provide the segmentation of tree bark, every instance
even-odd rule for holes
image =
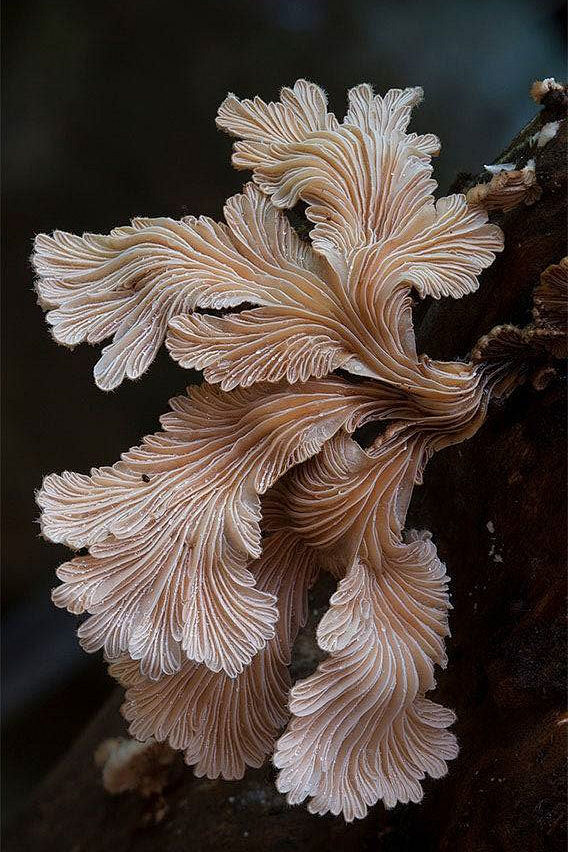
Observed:
[[[487,422],[472,440],[439,453],[428,466],[423,487],[415,490],[407,526],[430,529],[452,578],[452,636],[448,641],[449,667],[440,676],[435,699],[457,710],[460,753],[442,781],[426,781],[424,802],[387,811],[379,803],[365,820],[346,825],[341,818],[310,816],[303,807],[289,808],[273,784],[274,772],[269,763],[238,782],[199,780],[178,761],[162,800],[143,800],[132,793],[110,798],[102,789],[100,774],[92,759],[97,744],[106,737],[127,734],[118,710],[122,696],[117,692],[39,789],[24,819],[11,834],[10,852],[123,852],[233,850],[348,850],[359,849],[490,852],[564,850],[564,747],[562,740],[565,685],[565,392],[560,377],[539,392],[528,381],[503,403],[493,403]],[[543,194],[536,204],[493,217],[505,231],[505,251],[482,277],[480,291],[457,301],[445,300],[419,307],[418,350],[443,358],[465,357],[479,337],[499,323],[525,324],[530,321],[531,295],[542,271],[566,255],[566,120],[548,145],[535,151],[529,139],[547,121],[564,119],[563,104],[549,102],[533,122],[520,133],[500,159],[524,162],[531,151]],[[328,580],[316,588],[311,603],[311,618],[295,659],[295,674],[305,675],[315,663],[306,639],[326,604],[331,585]],[[454,189],[466,190],[476,179],[463,175]]]

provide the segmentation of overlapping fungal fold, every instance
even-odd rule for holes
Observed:
[[[88,612],[93,615],[79,627],[80,640],[88,652],[103,648],[111,660],[126,651],[140,663],[141,672],[153,678],[179,670],[184,656],[235,677],[273,634],[277,615],[272,594],[257,590],[247,562],[261,555],[260,496],[289,468],[312,456],[340,428],[352,430],[386,402],[385,413],[390,410],[390,390],[382,394],[380,387],[352,385],[332,377],[325,380],[268,388],[262,385],[225,394],[215,387],[190,388],[187,396],[171,400],[172,412],[162,417],[163,432],[145,438],[142,446],[130,449],[114,467],[93,469],[90,476],[68,473],[46,477],[39,497],[44,535],[77,548],[90,546],[90,553],[62,565],[57,572],[63,584],[54,590],[53,601],[75,613]]]
[[[318,555],[289,532],[281,529],[274,532],[265,542],[262,556],[250,566],[259,590],[274,596],[277,601],[279,614],[274,634],[235,681],[222,671],[216,672],[187,659],[175,675],[152,680],[142,675],[136,662],[126,655],[111,664],[110,673],[126,687],[126,699],[123,709],[124,717],[130,721],[130,734],[142,740],[152,736],[159,740],[168,742],[172,748],[183,750],[186,763],[193,765],[196,775],[212,778],[238,779],[243,776],[246,766],[259,767],[273,750],[278,735],[288,718],[288,702],[291,683],[288,669],[294,640],[307,615],[307,593],[318,573]]]
[[[252,171],[252,182],[226,203],[222,224],[205,217],[137,219],[107,235],[39,235],[34,254],[39,299],[56,340],[69,345],[110,339],[95,369],[95,381],[105,390],[143,374],[163,342],[180,366],[203,370],[204,384],[171,401],[161,429],[110,467],[46,477],[38,497],[44,536],[88,552],[59,567],[54,603],[89,616],[78,631],[86,651],[104,650],[112,673],[126,688],[125,715],[135,738],[163,740],[182,751],[199,776],[237,778],[275,750],[279,787],[293,804],[309,797],[311,811],[360,818],[374,802],[419,801],[424,775],[441,776],[456,751],[451,712],[430,701],[435,665],[444,665],[448,604],[446,572],[427,533],[403,531],[411,493],[432,453],[472,435],[482,422],[498,369],[490,363],[437,362],[416,353],[410,294],[460,297],[478,287],[478,276],[502,247],[502,235],[482,207],[457,194],[435,201],[430,158],[440,150],[436,136],[407,133],[411,110],[422,98],[421,89],[392,90],[381,98],[366,84],[351,89],[346,117],[338,121],[320,88],[301,79],[275,103],[227,96],[216,123],[235,137],[234,166]],[[305,620],[308,590],[320,569],[332,572],[339,584],[318,629],[318,642],[328,656],[314,674],[290,689],[289,664],[295,636]],[[308,241],[298,236],[284,211],[302,200],[312,227]],[[359,426],[381,420],[382,435],[365,451],[351,436]]]
[[[444,638],[448,631],[447,574],[427,534],[410,531],[403,540],[402,531],[410,494],[431,450],[427,436],[415,429],[380,439],[366,452],[347,436],[338,436],[330,441],[320,455],[290,474],[282,491],[282,500],[296,534],[320,552],[324,565],[341,579],[317,633],[319,646],[330,655],[312,676],[293,686],[290,703],[292,720],[276,747],[274,762],[280,770],[276,786],[295,804],[310,795],[309,809],[315,813],[343,813],[347,820],[365,816],[368,807],[382,799],[387,807],[422,798],[420,783],[427,773],[437,778],[446,772],[446,762],[457,754],[455,738],[448,730],[454,714],[425,698],[425,693],[434,687],[434,664],[445,666]]]

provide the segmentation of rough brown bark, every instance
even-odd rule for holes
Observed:
[[[198,779],[178,762],[162,800],[143,800],[131,794],[111,798],[105,794],[92,755],[101,739],[126,732],[119,712],[120,696],[117,692],[38,791],[25,820],[14,830],[9,845],[11,852],[123,852],[233,850],[346,850],[359,849],[490,852],[564,850],[564,746],[562,742],[565,687],[565,391],[560,377],[540,392],[528,382],[503,403],[493,405],[487,423],[471,441],[440,453],[428,466],[424,484],[413,497],[408,525],[429,528],[451,573],[453,607],[448,670],[440,676],[436,699],[456,709],[460,754],[443,781],[426,781],[424,802],[387,812],[378,804],[367,819],[347,826],[339,818],[310,816],[303,807],[289,808],[274,787],[271,767],[249,772],[240,783]],[[555,138],[536,154],[537,176],[543,190],[542,199],[532,207],[520,207],[497,219],[506,233],[505,251],[483,277],[480,291],[459,301],[445,300],[422,308],[418,339],[420,349],[435,357],[464,357],[478,338],[503,321],[525,325],[530,319],[531,295],[542,270],[566,254],[566,121]],[[530,136],[546,121],[564,117],[562,104],[549,104],[501,158],[519,160],[528,149]],[[306,674],[313,662],[304,640],[300,641],[295,673]],[[311,608],[314,624],[329,594],[329,583],[316,589]],[[462,177],[459,190],[475,181]]]

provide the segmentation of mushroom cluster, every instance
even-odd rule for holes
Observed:
[[[441,776],[457,752],[452,713],[425,696],[435,685],[435,665],[444,666],[448,611],[447,574],[428,533],[403,529],[412,492],[433,452],[472,436],[484,420],[491,390],[500,384],[501,362],[441,362],[416,353],[411,295],[458,298],[477,289],[479,274],[502,248],[501,229],[487,222],[487,211],[458,194],[434,201],[431,157],[440,151],[437,137],[406,132],[412,108],[423,98],[420,88],[390,91],[382,98],[366,84],[352,88],[344,121],[329,112],[323,89],[301,79],[274,103],[228,96],[219,109],[217,125],[235,137],[233,165],[252,172],[252,181],[226,203],[221,224],[205,217],[138,219],[105,235],[38,235],[34,255],[39,299],[56,340],[69,346],[111,338],[95,368],[95,383],[106,391],[145,373],[163,342],[180,366],[202,370],[204,383],[173,399],[157,433],[146,437],[112,466],[46,477],[38,497],[43,535],[74,549],[89,549],[58,568],[54,602],[74,613],[89,613],[77,632],[85,651],[103,650],[113,676],[127,688],[123,711],[134,737],[169,742],[200,775],[236,779],[274,753],[278,788],[295,804],[309,797],[309,811],[360,819],[381,798],[386,806],[421,799],[424,775]],[[294,640],[306,617],[308,591],[322,569],[333,573],[339,584],[318,627],[317,642],[328,655],[312,675],[292,686],[288,670]],[[299,237],[285,211],[302,202],[311,228],[308,238]],[[364,449],[352,436],[360,426],[377,422],[376,440]]]

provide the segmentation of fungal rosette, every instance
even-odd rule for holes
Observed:
[[[46,477],[38,497],[44,536],[89,551],[60,566],[53,601],[75,613],[89,613],[78,632],[86,651],[103,649],[112,673],[127,689],[123,711],[134,737],[169,742],[201,776],[236,778],[274,752],[279,787],[293,804],[310,797],[309,810],[357,818],[381,798],[386,806],[421,799],[423,777],[443,775],[457,748],[450,726],[454,715],[425,696],[435,685],[435,665],[445,665],[444,639],[448,631],[447,575],[428,534],[403,529],[410,496],[433,452],[471,436],[482,422],[499,365],[436,361],[416,353],[410,295],[457,298],[476,289],[479,275],[502,247],[502,235],[479,204],[470,206],[462,194],[434,200],[431,158],[440,149],[436,136],[407,133],[411,110],[423,97],[420,89],[392,90],[381,98],[366,84],[351,89],[345,119],[337,120],[320,88],[301,79],[274,104],[228,96],[219,109],[218,126],[236,137],[233,165],[252,172],[252,182],[226,203],[223,223],[202,217],[139,219],[106,235],[39,235],[34,248],[38,295],[56,340],[67,345],[111,339],[95,368],[96,384],[106,391],[145,373],[163,342],[180,366],[203,371],[204,384],[171,401],[161,429],[109,467]],[[295,638],[306,618],[307,592],[321,570],[331,571],[339,583],[318,629],[318,642],[328,656],[311,676],[291,687],[288,669]],[[285,211],[302,201],[311,229],[308,240],[297,235]],[[352,437],[358,426],[381,423],[380,436],[365,450]]]

